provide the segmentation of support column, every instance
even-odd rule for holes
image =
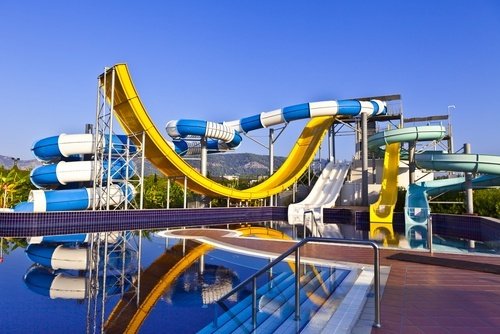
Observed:
[[[184,190],[183,207],[186,208],[187,208],[187,176],[184,176]]]
[[[171,208],[170,207],[170,191],[171,183],[170,178],[167,178],[167,209]]]
[[[369,203],[368,198],[368,137],[368,129],[367,125],[368,121],[368,115],[365,113],[361,113],[361,125],[362,147],[362,205],[367,207]]]
[[[473,197],[473,189],[472,185],[473,173],[469,172],[468,172],[466,173],[465,174],[465,201],[466,213],[470,215],[474,214]],[[465,143],[463,147],[464,154],[468,154],[472,153],[471,150],[471,146],[469,143]],[[469,248],[474,249],[475,247],[475,241],[473,240],[469,240]]]
[[[411,141],[413,142],[409,142],[409,182],[410,184],[414,184],[416,180],[415,174],[416,168],[415,156],[416,152],[416,141]]]
[[[466,213],[468,214],[472,214],[474,213],[473,202],[473,193],[472,184],[473,174],[469,172],[468,172],[466,173],[465,174],[465,185],[466,197],[465,195],[466,203]],[[471,144],[467,143],[463,145],[464,154],[470,154],[471,152]]]
[[[269,176],[271,177],[274,172],[274,129],[270,127],[269,132]],[[270,195],[270,206],[274,206],[274,195]]]
[[[201,149],[201,153],[200,172],[201,174],[206,177],[207,175],[207,141],[206,137],[203,136],[200,141]]]
[[[335,162],[335,141],[334,126],[333,124],[330,128],[328,133],[329,137],[328,144],[329,158],[329,162]]]

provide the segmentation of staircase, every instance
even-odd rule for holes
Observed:
[[[300,320],[295,321],[294,288],[295,274],[291,272],[281,273],[263,285],[257,290],[258,302],[255,324],[252,315],[252,294],[246,297],[218,317],[216,321],[207,326],[197,333],[249,333],[255,331],[261,333],[284,333],[295,332],[297,328],[303,329],[318,311],[329,299],[334,291],[347,276],[350,271],[339,269],[324,269],[320,271],[311,269],[300,278],[299,298],[300,302]]]
[[[307,238],[299,242],[235,287],[215,303],[215,320],[202,329],[199,333],[320,333],[349,333],[353,329],[366,302],[369,292],[373,287],[375,327],[380,327],[380,260],[378,247],[374,242],[368,241],[321,238]],[[373,248],[374,256],[373,271],[363,266],[344,268],[318,268],[301,262],[301,248],[311,242],[368,246]],[[294,254],[294,262],[289,262],[294,272],[285,272],[269,279],[270,269],[283,261],[293,261],[289,256]],[[221,308],[225,311],[221,314],[216,314]],[[232,306],[226,305],[230,301]]]

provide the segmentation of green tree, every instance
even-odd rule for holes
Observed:
[[[22,171],[15,167],[9,170],[4,170],[0,171],[0,208],[8,208],[22,201],[27,200],[29,193],[32,188],[29,176],[29,171]]]

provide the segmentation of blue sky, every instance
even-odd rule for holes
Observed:
[[[446,114],[448,104],[457,106],[452,112],[456,148],[469,141],[475,153],[500,154],[500,95],[500,1],[332,1],[63,1],[0,1],[0,91],[2,123],[0,155],[31,159],[30,147],[35,140],[61,133],[78,133],[83,131],[85,123],[94,123],[97,77],[104,67],[123,62],[128,64],[140,95],[155,123],[162,129],[168,120],[183,118],[204,119],[214,121],[232,120],[299,103],[398,93],[402,94],[405,117]],[[301,123],[289,127],[277,142],[276,154],[286,155],[302,127]],[[344,138],[337,149],[341,159],[351,158],[355,139]],[[265,150],[245,139],[239,151],[266,154]],[[253,136],[265,141],[265,131]]]

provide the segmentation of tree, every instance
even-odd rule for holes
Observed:
[[[29,171],[21,171],[16,167],[11,168],[13,169],[8,170],[4,170],[0,171],[0,208],[8,208],[22,201],[27,200],[29,193],[32,188],[29,176]]]

